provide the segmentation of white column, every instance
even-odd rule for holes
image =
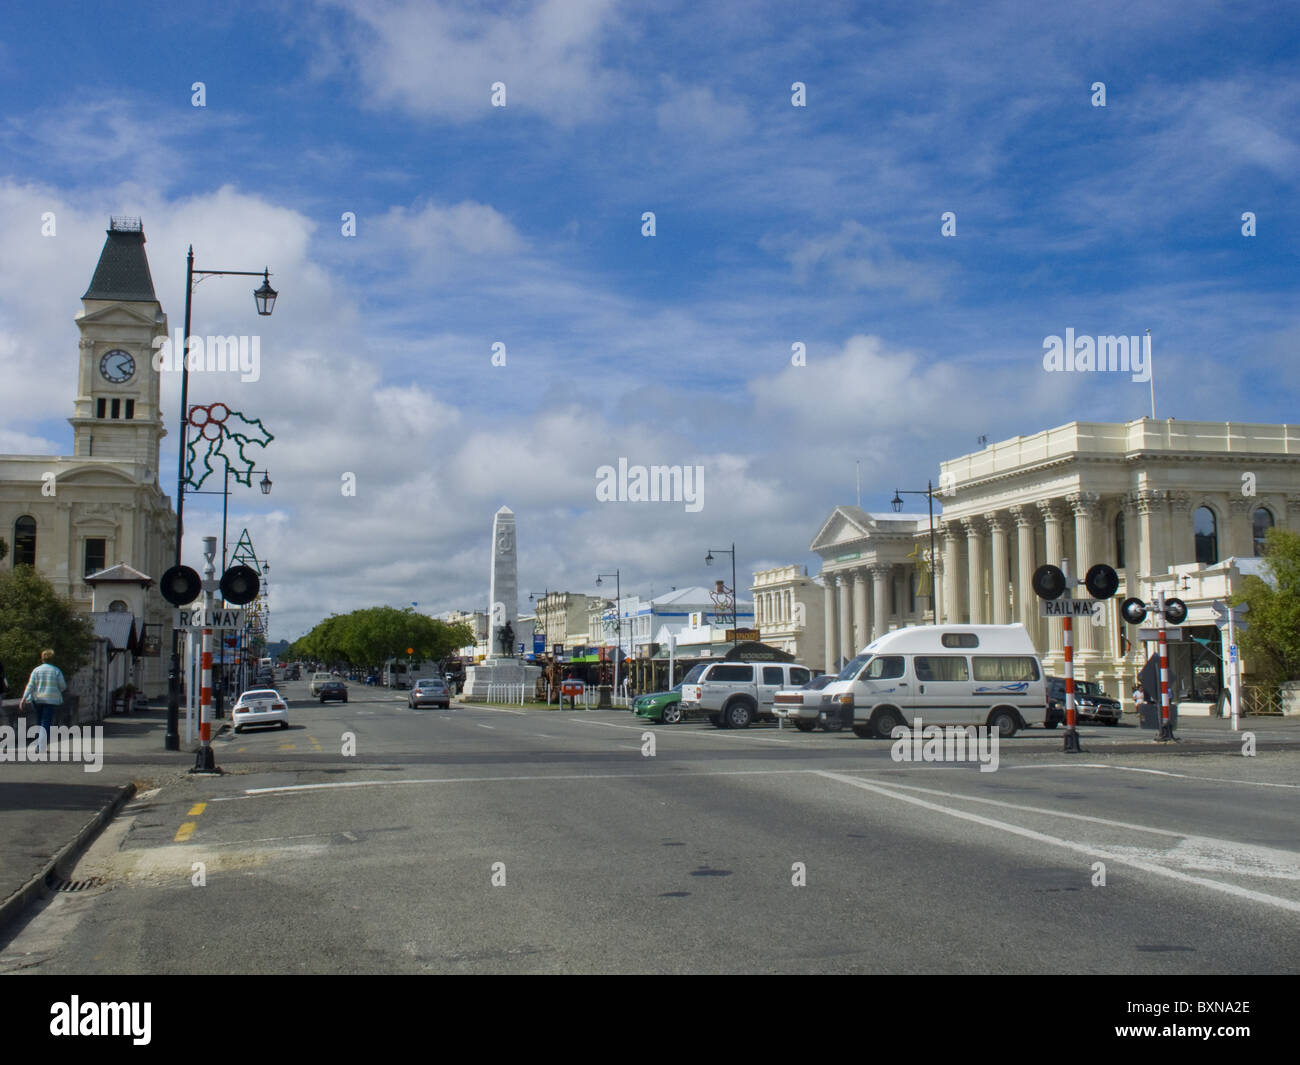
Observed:
[[[940,604],[942,621],[947,624],[956,624],[960,622],[959,559],[958,553],[960,532],[955,522],[945,522],[941,527],[943,549],[942,594]]]
[[[1017,525],[1017,579],[1015,596],[1017,609],[1017,620],[1024,625],[1035,646],[1040,649],[1044,646],[1041,636],[1038,612],[1038,598],[1032,590],[1032,576],[1035,569],[1035,536],[1037,521],[1037,510],[1031,506],[1017,506],[1010,507],[1010,512]]]
[[[1046,545],[1046,563],[1059,566],[1064,550],[1062,523],[1063,509],[1059,499],[1038,500],[1036,504],[1044,521]],[[1049,652],[1058,662],[1063,661],[1064,651],[1064,637],[1062,623],[1055,619],[1045,619],[1045,626],[1047,631]]]
[[[826,672],[836,672],[838,637],[836,626],[835,591],[835,582],[833,577],[823,571],[824,601],[824,668]]]
[[[984,590],[983,541],[983,530],[981,518],[964,518],[962,522],[966,534],[968,563],[968,604],[970,625],[985,623]]]
[[[888,582],[891,578],[892,566],[880,562],[870,567],[872,581],[873,601],[872,640],[885,634],[888,630],[889,617],[888,590]]]
[[[871,623],[868,611],[868,591],[865,571],[860,570],[855,573],[855,579],[853,592],[854,600],[853,604],[855,627],[854,652],[855,656],[864,646],[871,642]]]
[[[984,516],[990,531],[991,557],[991,603],[993,623],[1001,625],[1010,623],[1010,616],[1008,563],[1007,518],[1000,512],[990,512]]]
[[[1068,497],[1067,501],[1072,509],[1075,520],[1075,553],[1077,557],[1071,560],[1071,574],[1082,579],[1093,564],[1104,560],[1096,557],[1095,528],[1099,512],[1100,496],[1096,493],[1077,493]],[[1104,630],[1093,624],[1090,619],[1081,619],[1075,626],[1077,659],[1085,666],[1098,657],[1103,641],[1098,638]],[[1086,589],[1079,589],[1077,595],[1088,596]]]
[[[843,660],[851,659],[856,653],[853,647],[853,638],[854,634],[851,603],[851,584],[853,577],[852,571],[847,571],[841,576],[839,591],[839,609],[840,655]]]

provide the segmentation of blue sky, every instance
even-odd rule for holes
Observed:
[[[77,313],[111,214],[142,215],[156,287],[174,329],[182,324],[185,246],[193,242],[199,267],[271,270],[282,299],[272,319],[255,318],[242,279],[212,279],[195,293],[195,333],[261,332],[264,371],[256,383],[192,378],[192,402],[221,400],[260,416],[277,438],[263,456],[277,484],[273,497],[232,496],[232,518],[276,566],[273,635],[296,636],[328,612],[386,601],[437,610],[485,603],[490,516],[504,502],[518,514],[522,589],[594,591],[594,574],[622,567],[625,586],[644,593],[711,580],[703,549],[737,542],[741,572],[793,561],[817,568],[806,547],[833,505],[854,501],[854,460],[863,460],[863,506],[885,510],[895,487],[923,486],[943,458],[1076,419],[1124,421],[1150,413],[1149,387],[1121,374],[1045,374],[1045,336],[1153,333],[1157,415],[1190,420],[1294,421],[1297,404],[1299,16],[1291,5],[1182,3],[1012,4],[374,3],[325,3],[26,8],[11,11],[0,53],[0,201],[8,224],[0,266],[0,353],[11,370],[0,452],[67,453],[75,378]],[[595,502],[596,468],[618,462],[705,466],[705,506]],[[188,558],[218,507],[187,499]],[[176,417],[176,375],[164,380],[164,415]],[[174,434],[163,447],[165,489],[174,481]],[[40,237],[40,214],[53,210],[59,236]],[[342,212],[357,213],[357,236],[340,234]],[[341,473],[356,473],[357,496],[340,495]],[[206,108],[190,105],[193,82],[205,82]],[[805,83],[807,107],[792,107],[792,83]],[[790,365],[794,342],[806,344],[807,366]],[[656,236],[641,236],[644,211],[656,213]],[[506,344],[506,366],[490,364],[493,342]],[[490,106],[496,81],[506,84],[506,107]],[[1257,236],[1241,235],[1245,211],[1256,214]],[[956,236],[939,232],[946,211],[956,213]],[[1096,81],[1106,84],[1106,107],[1091,105]]]

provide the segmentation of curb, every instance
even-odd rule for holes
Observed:
[[[136,789],[132,782],[121,786],[116,797],[88,821],[73,840],[58,852],[43,871],[32,877],[24,887],[0,904],[0,933],[18,919],[31,903],[41,896],[46,881],[65,862],[76,859],[108,822],[112,820],[124,804],[135,795]]]

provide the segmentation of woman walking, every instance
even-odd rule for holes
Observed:
[[[55,710],[62,705],[66,682],[61,671],[51,661],[55,653],[51,648],[41,651],[42,664],[32,671],[20,703],[20,710],[29,703],[39,711],[38,751],[47,748]]]

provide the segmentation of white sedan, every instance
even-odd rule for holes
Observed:
[[[233,732],[238,733],[247,726],[279,724],[281,729],[287,729],[289,725],[287,717],[287,702],[275,689],[254,689],[243,693],[232,709]]]

